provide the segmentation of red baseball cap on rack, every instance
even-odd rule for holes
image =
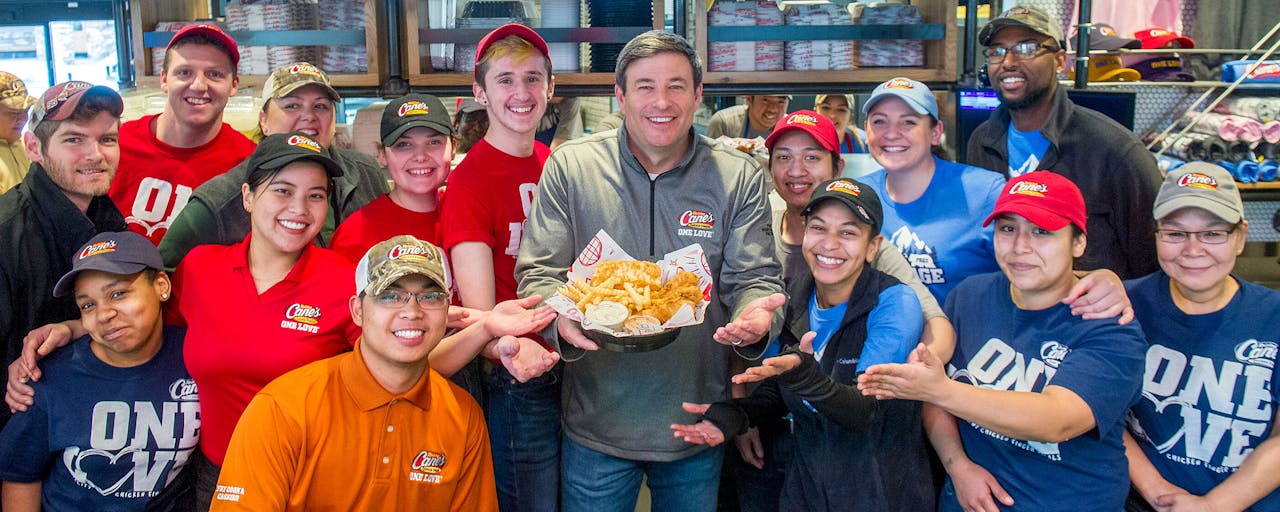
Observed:
[[[516,36],[529,42],[550,62],[548,43],[532,29],[524,25],[515,23],[510,23],[494,29],[481,39],[477,47],[474,64],[478,72],[480,62],[484,57],[492,44],[508,36]],[[476,75],[477,81],[480,76]]]
[[[233,66],[238,66],[240,59],[240,55],[236,41],[219,27],[210,23],[199,23],[201,24],[188,25],[181,28],[171,37],[170,41],[166,47],[166,51],[172,48],[176,43],[185,38],[197,35],[203,35],[217,41],[226,47],[227,54],[231,61]]]
[[[1195,48],[1195,43],[1191,38],[1160,28],[1151,28],[1135,32],[1134,36],[1142,43],[1142,49],[1156,49],[1170,47]],[[1176,43],[1178,46],[1168,46],[1172,43]]]

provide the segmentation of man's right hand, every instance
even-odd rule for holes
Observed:
[[[586,337],[579,323],[561,314],[557,319],[557,327],[561,340],[565,341],[574,346],[584,350],[593,351],[598,350],[599,346],[594,342]]]
[[[62,322],[42,326],[31,331],[24,337],[21,356],[8,366],[5,396],[5,401],[11,412],[25,412],[34,402],[34,390],[28,382],[38,380],[43,375],[37,365],[37,361],[54,350],[70,343],[73,336],[71,328]]]

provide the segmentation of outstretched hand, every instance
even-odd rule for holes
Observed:
[[[762,381],[771,377],[781,375],[798,367],[801,363],[801,356],[792,353],[777,356],[766,359],[758,366],[752,367],[740,374],[732,377],[732,382],[736,384],[742,384]],[[807,354],[813,354],[814,352],[812,344],[817,332],[810,331],[803,336],[799,345],[800,352]]]
[[[786,303],[786,296],[780,292],[765,297],[761,297],[751,301],[733,321],[717,329],[713,337],[716,342],[727,345],[738,346],[752,345],[760,341],[768,335],[773,322],[774,312]]]
[[[906,399],[933,402],[937,392],[950,381],[946,375],[944,366],[940,359],[923,344],[919,344],[908,356],[906,363],[898,364],[881,364],[872,366],[857,379],[857,387],[864,396],[873,396],[880,400],[895,399]]]
[[[681,438],[686,442],[693,444],[703,444],[711,446],[716,446],[726,441],[723,432],[708,420],[704,419],[694,424],[670,424],[674,437]],[[709,409],[710,404],[697,404],[684,402],[681,407],[687,412],[701,416]]]
[[[508,335],[499,339],[494,349],[503,365],[512,376],[522,383],[539,376],[552,368],[560,359],[559,354],[548,350],[537,342],[529,338],[512,336]]]
[[[533,295],[528,297],[504,301],[497,304],[484,320],[484,328],[492,338],[499,338],[503,336],[519,336],[538,331],[545,327],[556,318],[556,312],[549,306],[537,306],[541,301],[541,295]]]

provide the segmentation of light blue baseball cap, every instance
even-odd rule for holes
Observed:
[[[931,90],[924,84],[918,81],[903,77],[897,77],[889,80],[881,84],[874,89],[870,97],[863,105],[861,110],[864,118],[876,103],[888,97],[896,97],[902,99],[915,112],[922,115],[930,115],[935,119],[939,119],[939,108]]]

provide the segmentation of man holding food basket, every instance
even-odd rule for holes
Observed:
[[[617,63],[615,96],[625,117],[623,128],[564,143],[548,160],[526,224],[516,268],[520,297],[541,293],[562,314],[547,339],[565,356],[561,490],[564,510],[633,510],[642,478],[646,476],[655,510],[708,510],[714,508],[723,448],[691,445],[670,436],[669,425],[690,420],[676,403],[711,403],[728,397],[728,359],[757,359],[781,326],[782,285],[773,247],[766,182],[760,168],[749,157],[692,132],[693,117],[701,95],[701,67],[689,41],[670,33],[655,30],[636,37],[623,48]]]

